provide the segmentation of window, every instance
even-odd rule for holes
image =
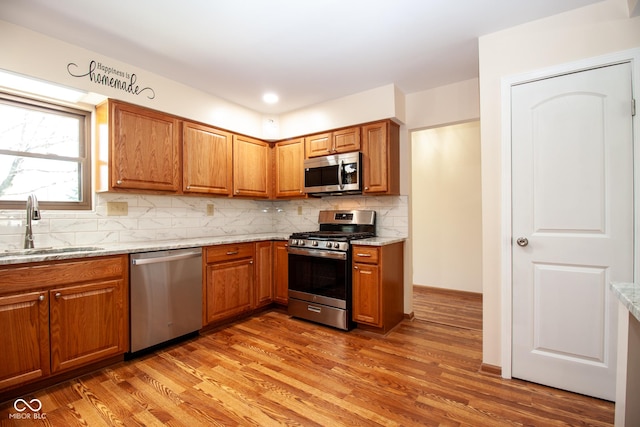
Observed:
[[[90,112],[4,94],[0,94],[0,209],[23,209],[29,193],[34,193],[38,199],[41,209],[91,209],[90,136]]]

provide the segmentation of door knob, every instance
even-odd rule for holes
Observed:
[[[519,246],[524,247],[528,245],[528,239],[524,237],[519,237],[516,241],[516,242]]]

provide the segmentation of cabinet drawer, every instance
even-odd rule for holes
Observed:
[[[206,247],[206,264],[214,263],[224,261],[253,257],[254,253],[254,243],[243,243],[241,244],[237,244],[216,246]]]
[[[377,247],[361,246],[353,246],[353,261],[359,263],[368,263],[377,264],[379,260],[379,250]]]
[[[127,275],[128,256],[121,255],[98,258],[91,258],[66,261],[43,262],[18,266],[8,266],[0,268],[0,281],[3,285],[0,290],[0,294],[34,289],[93,281],[105,279],[120,278]]]

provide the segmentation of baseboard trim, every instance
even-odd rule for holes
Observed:
[[[409,320],[414,320],[415,316],[414,312],[413,311],[409,313],[404,313],[404,319]]]
[[[472,297],[477,298],[481,300],[483,295],[482,293],[444,288],[435,287],[423,285],[419,285],[413,284],[413,292],[426,292],[443,294],[447,294],[455,296],[464,297]]]
[[[480,367],[479,371],[483,373],[488,374],[499,376],[502,376],[502,367],[498,366],[482,363]]]

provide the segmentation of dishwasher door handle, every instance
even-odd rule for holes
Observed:
[[[194,257],[198,257],[202,255],[202,251],[196,251],[192,252],[184,253],[180,254],[158,257],[150,258],[132,259],[131,261],[133,265],[140,265],[151,264],[181,260],[190,258]]]

